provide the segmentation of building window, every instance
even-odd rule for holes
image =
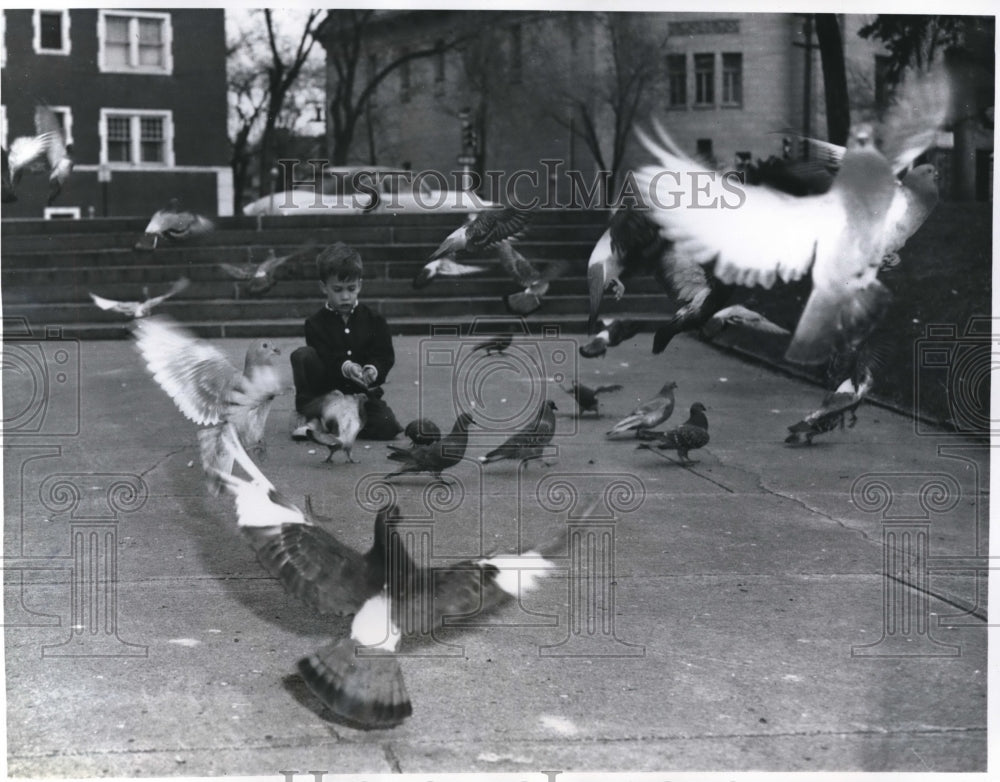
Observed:
[[[713,166],[714,168],[715,162],[713,144],[712,138],[702,138],[696,140],[696,153],[699,160]]]
[[[400,87],[401,93],[400,98],[403,103],[409,102],[411,89],[411,61],[407,60],[402,62],[399,68],[400,74]],[[409,53],[405,49],[401,54],[402,57]]]
[[[889,57],[885,55],[875,55],[874,90],[875,108],[879,111],[885,110],[888,106],[892,93],[889,83],[888,75],[891,67],[891,61]]]
[[[742,106],[743,101],[742,90],[742,53],[722,53],[722,104],[726,106]]]
[[[436,49],[435,60],[435,94],[440,95],[444,94],[446,77],[446,53],[444,41],[438,40],[435,45]]]
[[[35,53],[44,54],[68,55],[70,51],[70,43],[69,28],[70,22],[68,10],[34,10],[34,28],[33,43]]]
[[[171,18],[169,14],[148,12],[115,12],[100,10],[99,14],[98,27],[99,51],[98,56],[99,70],[107,72],[126,72],[168,74],[172,73],[172,35]]]
[[[695,87],[695,105],[705,106],[714,104],[714,92],[715,58],[714,54],[694,54]]]
[[[137,111],[101,109],[101,163],[122,166],[151,166],[156,167],[174,165],[172,112],[168,111],[145,110]]]
[[[0,66],[6,66],[6,27],[5,12],[0,9]]]
[[[44,219],[80,219],[81,215],[79,207],[46,207],[43,213]]]
[[[686,54],[672,54],[667,56],[668,102],[668,107],[685,107],[687,103],[687,79]]]
[[[521,25],[514,25],[510,30],[510,40],[509,77],[511,83],[520,83],[523,77],[522,60],[523,55],[522,34],[522,29]]]

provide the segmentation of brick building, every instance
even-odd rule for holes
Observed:
[[[74,174],[52,209],[46,210],[47,178],[27,172],[18,187],[18,201],[3,205],[3,217],[65,217],[149,215],[175,196],[190,208],[210,214],[232,215],[232,183],[227,132],[226,66],[224,10],[191,9],[121,10],[74,8],[9,10],[2,12],[2,135],[5,148],[17,136],[34,135],[34,108],[39,101],[48,104],[62,120],[67,138],[73,144]]]

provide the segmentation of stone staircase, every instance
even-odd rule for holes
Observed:
[[[440,241],[462,221],[453,214],[422,214],[219,219],[216,231],[194,246],[161,246],[152,253],[133,249],[146,224],[144,220],[114,218],[70,221],[4,220],[0,242],[4,318],[25,319],[33,330],[59,326],[64,336],[88,339],[122,338],[128,334],[127,317],[95,307],[87,292],[118,300],[143,299],[143,285],[155,296],[182,275],[191,279],[191,286],[156,309],[183,322],[204,336],[229,337],[300,335],[304,318],[316,310],[321,300],[312,256],[291,261],[282,266],[278,284],[262,298],[249,298],[217,264],[264,260],[269,249],[282,256],[310,242],[322,247],[341,240],[358,248],[366,264],[362,300],[385,315],[396,334],[427,334],[433,324],[470,325],[479,316],[505,316],[502,295],[516,291],[518,286],[502,272],[491,253],[461,259],[489,266],[486,272],[459,278],[439,278],[423,290],[414,290],[410,282]],[[595,211],[538,211],[518,247],[523,256],[542,263],[561,259],[570,263],[567,272],[553,283],[541,309],[527,318],[529,324],[556,324],[567,333],[585,333],[587,308],[586,266],[591,250],[606,225],[607,213]],[[628,294],[621,303],[607,302],[602,311],[663,321],[670,314],[671,304],[652,278],[641,278],[629,281]]]

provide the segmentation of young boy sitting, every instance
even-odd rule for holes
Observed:
[[[339,242],[325,249],[317,258],[320,286],[326,299],[323,308],[304,321],[306,346],[296,349],[290,355],[295,389],[295,412],[292,439],[307,439],[305,422],[318,414],[317,405],[324,395],[336,389],[348,394],[367,393],[365,408],[366,422],[358,437],[375,440],[392,440],[402,429],[393,412],[383,400],[383,385],[394,362],[395,356],[388,324],[382,316],[357,300],[362,286],[363,261],[356,250]]]

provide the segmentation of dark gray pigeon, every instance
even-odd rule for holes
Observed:
[[[468,441],[468,427],[475,423],[471,413],[462,413],[457,418],[450,433],[439,440],[426,445],[415,445],[409,449],[391,445],[387,446],[389,451],[388,459],[402,465],[397,471],[387,474],[386,479],[405,474],[430,473],[441,481],[443,471],[458,464],[464,457]]]
[[[689,417],[683,424],[666,432],[660,433],[646,432],[642,434],[642,438],[648,441],[636,447],[663,450],[676,450],[682,463],[686,465],[694,463],[688,456],[689,451],[701,448],[708,444],[709,440],[708,424],[705,405],[697,401],[691,406]]]
[[[554,401],[546,400],[542,404],[534,420],[521,431],[512,435],[500,446],[480,458],[483,463],[488,464],[507,459],[519,461],[542,459],[544,455],[544,449],[552,440],[555,430],[555,416],[554,412],[557,408]]]
[[[574,382],[570,388],[562,387],[564,391],[574,397],[578,406],[578,414],[581,415],[586,412],[594,412],[599,418],[600,414],[598,395],[620,391],[624,388],[620,384],[603,385],[593,388]]]

